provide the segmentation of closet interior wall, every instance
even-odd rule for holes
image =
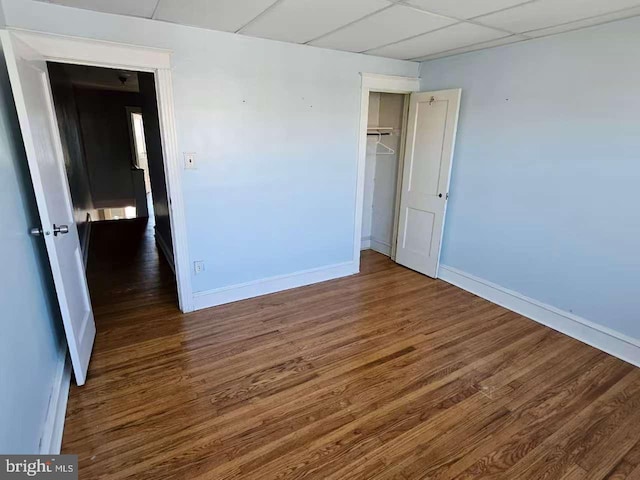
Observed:
[[[362,249],[372,249],[388,256],[391,254],[391,247],[393,239],[394,222],[398,176],[399,158],[400,154],[405,103],[405,95],[398,94],[371,92],[369,99],[369,107],[367,145],[362,233]]]

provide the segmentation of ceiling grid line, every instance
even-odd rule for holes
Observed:
[[[332,34],[342,30],[359,22],[391,8],[396,4],[392,0],[388,0],[391,4],[380,9],[370,13],[364,16],[332,30],[305,42],[304,44],[309,44],[313,42],[317,41]]]
[[[502,44],[490,46],[482,46],[491,43],[495,43],[495,41],[481,42],[451,49],[446,50],[430,55],[411,58],[409,61],[420,62],[431,60],[464,53],[467,53],[484,49],[493,48],[499,46],[504,46],[519,43],[533,39],[534,38],[524,37],[521,36],[515,41]],[[505,40],[511,37],[506,37],[497,40]],[[473,48],[478,47],[480,48]]]
[[[640,0],[348,0],[244,0],[240,3],[236,0],[126,0],[25,0],[86,9],[165,22],[319,47],[413,61],[421,61],[530,40],[620,20],[640,15]]]
[[[573,24],[577,23],[596,19],[606,17],[610,15],[621,13],[629,11],[636,11],[640,5],[638,6],[634,6],[606,13],[607,14],[596,15],[562,23],[546,27],[531,30],[520,33],[520,35],[524,36],[529,39],[540,38],[543,38],[539,36],[527,36],[529,34],[537,32],[551,28],[556,28]],[[610,23],[614,21],[621,20],[621,18],[615,18],[598,24],[603,24]]]
[[[431,34],[463,23],[465,23],[461,21],[451,25],[444,26],[427,32],[424,32],[408,37],[383,45],[365,50],[358,53],[365,53],[374,50],[384,48],[405,42],[420,37],[424,35]]]
[[[530,0],[519,3],[515,5],[509,6],[492,11],[483,13],[484,14],[477,15],[469,18],[468,21],[472,21],[478,18],[492,14],[500,13],[507,10],[511,10],[512,9],[521,7],[525,5],[541,1],[539,0]]]
[[[445,15],[426,9],[411,4],[406,0],[388,0],[398,5],[400,5],[420,11],[431,15],[443,17],[448,18],[454,20],[458,23],[468,23],[475,24],[480,26],[487,27],[486,25],[475,22],[474,19],[479,17],[474,17],[466,19],[455,17],[456,16]],[[498,31],[502,31],[509,34],[515,34],[515,32],[498,28],[492,27],[488,27]],[[515,7],[507,7],[506,8],[490,12],[491,13],[495,13]],[[526,3],[531,3],[539,0],[530,0],[519,5],[514,6],[516,7],[520,6]],[[487,14],[483,14],[482,16]]]
[[[157,0],[156,4],[153,10],[152,14],[150,18],[152,19],[156,19],[156,15],[158,10],[159,5],[162,0]]]
[[[265,15],[271,10],[273,9],[284,1],[285,0],[275,0],[275,2],[270,5],[239,28],[233,33],[240,33],[261,17]]]

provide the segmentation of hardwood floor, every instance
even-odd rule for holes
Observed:
[[[153,223],[143,219],[132,220],[100,221],[92,223],[89,256],[87,264],[87,275],[94,313],[99,327],[109,327],[111,322],[117,322],[118,312],[128,312],[133,308],[142,309],[159,305],[172,306],[177,313],[177,295],[173,273],[167,263],[156,248]]]
[[[183,315],[177,311],[172,277],[158,257],[147,229],[140,248],[120,262],[103,262],[93,255],[89,270],[99,332],[86,386],[72,387],[62,452],[79,454],[80,478],[191,479],[268,479],[281,478],[346,479],[436,478],[443,479],[639,479],[640,471],[640,370],[608,355],[450,285],[412,272],[371,251],[363,252],[362,271],[359,275]]]

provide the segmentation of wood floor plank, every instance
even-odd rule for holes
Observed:
[[[570,468],[569,469],[566,474],[562,477],[562,480],[582,480],[586,477],[586,473],[583,469],[578,466],[574,466]]]
[[[553,478],[562,475],[575,464],[581,460],[595,454],[601,441],[605,441],[618,426],[621,419],[636,422],[635,413],[640,395],[638,381],[635,370],[603,393],[600,398],[586,404],[581,411],[566,418],[566,422],[560,425],[558,429],[530,454],[507,472],[517,478],[536,478],[542,475]]]
[[[142,220],[95,223],[93,227],[88,275],[98,332],[86,386],[71,388],[62,452],[79,454],[80,478],[103,479],[421,479],[632,479],[640,476],[640,370],[581,343],[455,287],[404,268],[375,252],[363,251],[361,274],[187,314],[178,312],[174,276],[155,246],[152,227]]]
[[[608,480],[623,480],[629,477],[632,473],[640,464],[640,442],[639,440],[607,474],[605,478]]]

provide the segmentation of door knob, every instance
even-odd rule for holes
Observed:
[[[65,234],[69,233],[69,229],[68,225],[62,225],[56,226],[54,223],[53,228],[54,237],[60,234]],[[39,227],[35,227],[30,229],[30,234],[36,236],[45,235],[49,235],[52,233],[49,231],[43,231],[43,229]]]
[[[69,231],[69,227],[66,225],[62,225],[56,226],[54,223],[53,225],[53,230],[54,236],[57,236],[59,234],[67,234]]]

